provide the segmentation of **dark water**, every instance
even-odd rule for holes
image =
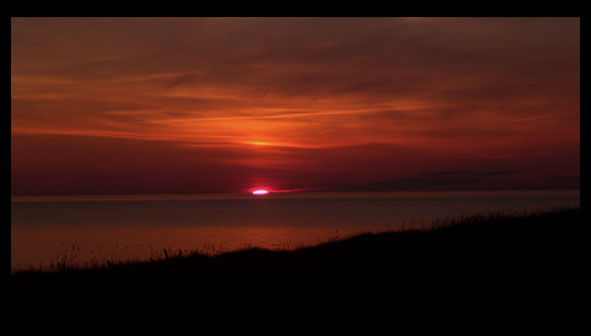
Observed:
[[[315,244],[364,232],[377,232],[421,225],[436,217],[466,215],[478,212],[498,211],[519,213],[564,206],[578,206],[580,202],[580,191],[546,191],[417,192],[369,193],[297,193],[260,196],[227,194],[221,195],[153,195],[42,197],[13,197],[11,203],[11,261],[13,270],[30,267],[46,267],[64,260],[71,265],[100,264],[107,260],[139,260],[162,256],[164,250],[185,252],[196,250],[205,253],[216,253],[255,246],[274,249],[290,249]]]

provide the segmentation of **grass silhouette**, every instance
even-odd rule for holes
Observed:
[[[569,284],[580,267],[580,245],[575,242],[583,224],[580,208],[563,208],[547,211],[516,215],[492,213],[435,220],[428,226],[396,232],[369,233],[294,250],[268,250],[256,248],[212,255],[196,252],[163,250],[164,257],[150,261],[95,264],[90,267],[58,267],[50,272],[31,269],[13,273],[10,277],[10,296],[14,314],[46,314],[53,311],[72,314],[90,314],[108,311],[112,314],[162,314],[185,315],[202,320],[223,319],[271,319],[285,322],[296,314],[325,319],[335,318],[386,317],[405,311],[450,313],[450,303],[459,304],[466,319],[501,303],[504,314],[516,314],[524,309],[542,316],[562,304],[569,291]]]

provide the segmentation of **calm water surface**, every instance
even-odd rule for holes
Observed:
[[[399,229],[413,225],[419,225],[437,217],[467,215],[478,212],[499,211],[520,213],[555,207],[580,205],[580,192],[576,190],[548,191],[423,192],[337,193],[295,193],[260,196],[229,194],[76,196],[11,197],[11,266],[13,270],[31,267],[46,267],[67,257],[69,263],[82,266],[86,263],[104,263],[104,261],[145,260],[151,257],[161,257],[164,249],[171,251],[198,251],[212,254],[255,246],[273,249],[291,249],[316,244],[365,232],[376,232]]]

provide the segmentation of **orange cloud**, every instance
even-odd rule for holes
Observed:
[[[576,18],[485,18],[474,19],[312,18],[13,18],[11,37],[11,131],[14,150],[25,151],[29,156],[12,153],[14,193],[33,192],[35,188],[21,186],[29,171],[28,164],[53,173],[78,167],[74,175],[93,169],[69,162],[75,158],[43,155],[38,139],[65,146],[61,139],[80,141],[81,137],[104,139],[83,141],[90,150],[116,150],[111,141],[123,144],[139,140],[133,150],[148,153],[155,144],[175,154],[165,156],[171,167],[186,164],[207,166],[213,163],[225,166],[207,178],[230,182],[228,174],[241,176],[235,183],[267,171],[278,187],[303,188],[338,175],[337,180],[405,177],[422,171],[465,170],[465,160],[472,160],[473,170],[484,170],[496,159],[500,166],[513,162],[524,175],[551,156],[569,152],[569,166],[546,172],[547,176],[578,173],[580,134],[580,20]],[[215,191],[217,187],[194,184],[195,189]],[[118,155],[120,164],[131,164],[132,152],[129,159]],[[176,190],[159,184],[148,190]],[[151,176],[151,168],[138,165],[137,169]],[[362,168],[355,161],[367,159],[367,167]],[[147,153],[140,162],[152,163]],[[227,186],[216,190],[243,190]],[[119,190],[114,182],[111,192]],[[499,167],[509,171],[516,167]]]

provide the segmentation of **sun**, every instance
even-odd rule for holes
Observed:
[[[252,192],[253,195],[267,195],[269,192],[267,190],[263,189],[257,189]]]

